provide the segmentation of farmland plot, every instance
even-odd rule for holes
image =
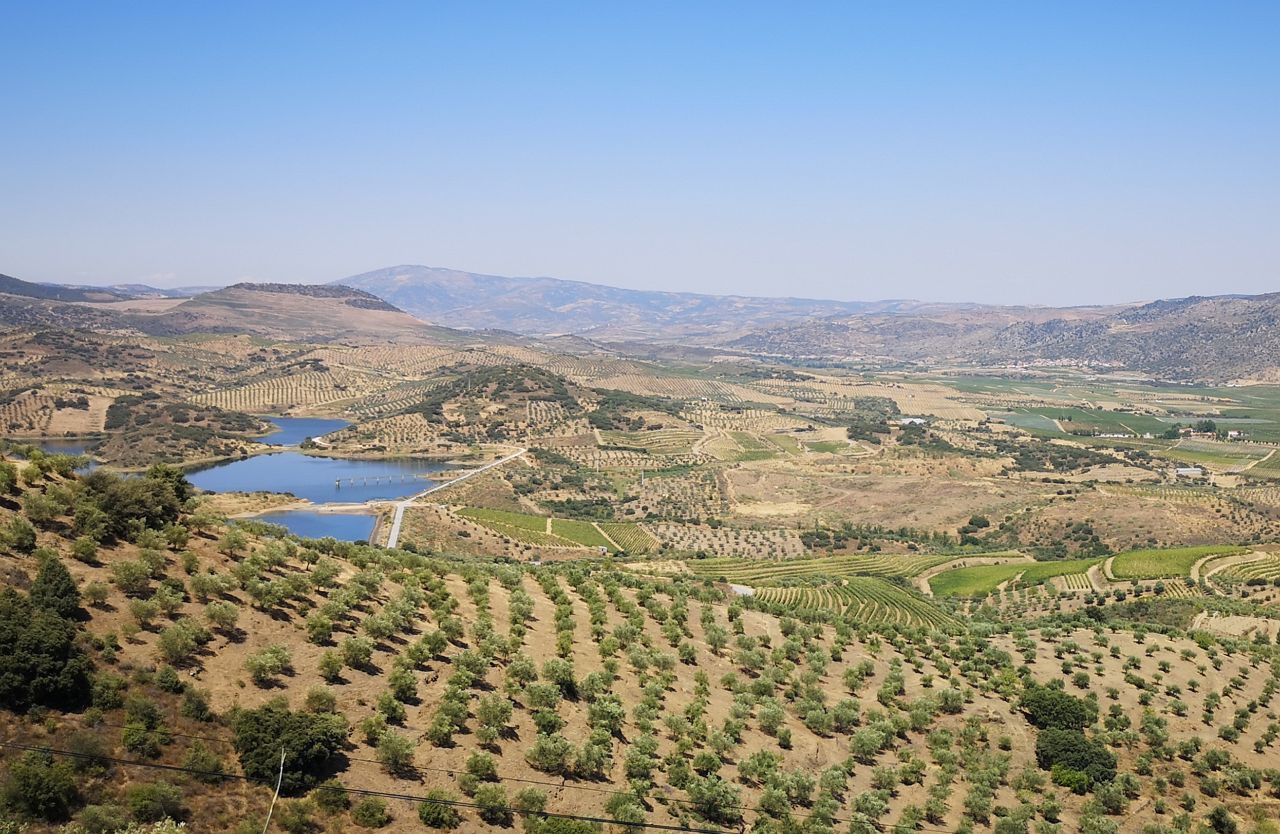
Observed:
[[[691,569],[700,575],[723,578],[730,582],[755,586],[773,584],[796,578],[815,576],[888,576],[911,577],[936,566],[954,560],[955,556],[930,554],[910,554],[896,555],[868,554],[774,561],[727,559],[692,560],[689,564]]]
[[[1115,556],[1110,569],[1116,579],[1164,579],[1188,576],[1192,565],[1204,557],[1246,552],[1246,548],[1230,545],[1209,545],[1205,546],[1150,550],[1137,550],[1125,552]]]
[[[867,623],[938,628],[954,627],[958,624],[955,619],[928,601],[883,580],[869,577],[854,577],[832,585],[788,587],[772,587],[756,589],[755,595],[761,602],[785,610],[823,609],[835,611]]]

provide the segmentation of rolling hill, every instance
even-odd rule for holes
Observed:
[[[442,328],[434,328],[369,293],[346,287],[286,284],[240,284],[198,295],[156,315],[135,315],[131,317],[140,329],[159,336],[199,332],[244,333],[269,337],[325,341],[337,339],[380,341],[425,340],[445,334]]]
[[[795,358],[820,357],[827,359],[887,359],[928,363],[944,361],[980,364],[1049,364],[1143,373],[1164,379],[1221,381],[1238,380],[1269,381],[1280,379],[1280,293],[1252,296],[1192,297],[1117,308],[1038,309],[987,307],[968,310],[919,308],[907,314],[889,313],[825,317],[771,327],[735,340],[731,345],[742,350]]]
[[[376,270],[333,282],[367,291],[429,321],[451,327],[474,329],[501,329],[529,335],[575,334],[608,339],[723,339],[772,325],[819,315],[845,314],[892,307],[896,302],[866,303],[787,298],[767,298],[633,290],[547,277],[501,277],[433,267],[406,265]]]

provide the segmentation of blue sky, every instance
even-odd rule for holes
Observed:
[[[2,14],[6,64],[0,83],[0,271],[30,280],[196,284],[251,280],[320,282],[391,264],[418,263],[513,275],[544,274],[630,287],[866,299],[891,297],[1021,303],[1093,303],[1191,294],[1280,291],[1280,4],[1276,3],[473,3],[6,3]]]

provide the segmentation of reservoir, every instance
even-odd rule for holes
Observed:
[[[418,493],[436,484],[429,476],[450,469],[449,465],[420,459],[408,458],[365,460],[321,457],[287,451],[221,463],[188,473],[188,481],[201,489],[214,492],[246,492],[263,491],[292,494],[315,503],[362,503],[373,500],[395,500]]]
[[[291,533],[306,538],[321,538],[330,537],[340,540],[367,541],[372,534],[376,523],[376,517],[372,515],[343,513],[324,513],[311,510],[291,510],[266,513],[253,519],[286,527]]]
[[[348,421],[337,419],[294,417],[283,417],[260,415],[261,419],[267,420],[276,426],[275,431],[261,437],[259,441],[267,445],[280,446],[295,446],[309,438],[316,438],[352,425]]]

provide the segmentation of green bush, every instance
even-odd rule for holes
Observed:
[[[1091,702],[1071,695],[1059,689],[1032,684],[1027,687],[1021,698],[1020,707],[1030,723],[1041,729],[1053,728],[1075,730],[1082,730],[1097,721],[1097,707]]]
[[[351,818],[356,824],[366,828],[379,828],[385,826],[392,820],[386,804],[382,799],[375,797],[364,797],[351,808]]]
[[[254,710],[243,710],[234,715],[235,748],[246,776],[269,783],[274,781],[278,772],[282,747],[286,758],[281,790],[291,795],[313,787],[331,756],[341,748],[349,732],[346,720],[337,714],[292,712],[284,698],[277,698]]]
[[[311,791],[310,797],[316,806],[323,812],[330,815],[339,813],[349,808],[351,804],[349,796],[343,784],[337,778],[331,778],[317,786]]]
[[[37,705],[74,709],[84,705],[89,699],[91,663],[77,646],[78,625],[52,612],[32,605],[31,600],[9,587],[0,592],[0,645],[6,648],[0,652],[0,703],[13,710],[22,711]]]
[[[461,817],[455,806],[443,803],[456,801],[456,797],[443,790],[434,789],[426,792],[425,799],[418,807],[418,815],[421,822],[429,828],[444,829],[453,829],[461,823]]]
[[[1069,770],[1082,772],[1094,783],[1111,781],[1116,775],[1116,757],[1101,742],[1089,738],[1077,730],[1050,728],[1039,732],[1036,744],[1036,761],[1042,769],[1052,770],[1056,767],[1061,771]]]
[[[166,818],[179,819],[184,815],[181,792],[169,782],[160,782],[130,785],[125,794],[125,801],[132,818],[139,822],[158,822]]]
[[[36,608],[50,612],[67,619],[74,618],[80,607],[80,596],[76,583],[62,562],[56,556],[43,559],[36,577],[30,589],[30,600]]]
[[[23,754],[9,766],[9,772],[0,791],[0,797],[5,807],[20,815],[34,819],[54,822],[67,819],[79,800],[77,780],[72,767],[67,762],[57,762],[48,754],[32,751]]]

